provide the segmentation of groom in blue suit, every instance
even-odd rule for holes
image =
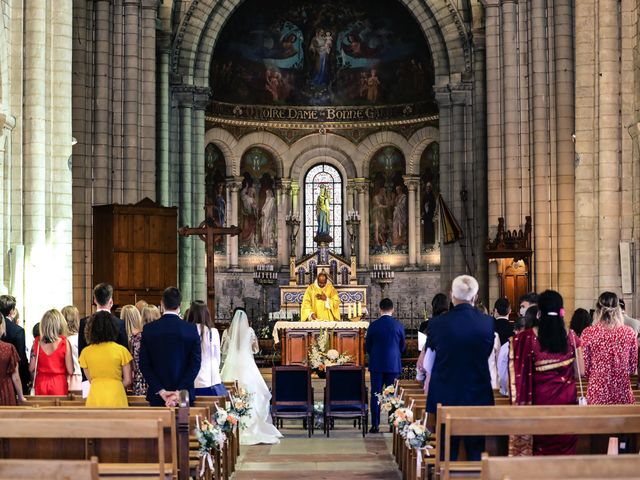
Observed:
[[[381,314],[380,318],[370,324],[366,334],[365,347],[369,357],[369,366],[371,386],[371,427],[369,433],[379,433],[380,407],[375,393],[381,393],[383,386],[391,386],[400,375],[402,370],[401,354],[405,349],[405,333],[403,325],[393,317],[393,302],[387,298],[383,298],[379,305]]]
[[[182,299],[180,291],[174,287],[168,287],[163,293],[161,304],[163,314],[159,319],[144,326],[141,339],[140,360],[140,368],[148,385],[147,398],[151,406],[174,406],[178,404],[179,390],[188,390],[191,405],[195,397],[194,388],[194,382],[199,372],[201,364],[201,349],[200,338],[195,325],[185,322],[179,315],[180,306]]]

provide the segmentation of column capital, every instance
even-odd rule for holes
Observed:
[[[243,177],[239,176],[241,177],[232,177],[227,179],[226,184],[229,189],[232,193],[238,192],[242,187],[242,185]]]
[[[292,181],[291,184],[291,193],[295,195],[297,195],[298,194],[300,190],[300,186],[298,182],[294,181]]]
[[[211,96],[211,90],[207,87],[198,87],[191,85],[175,85],[171,87],[172,98],[177,102],[179,107],[190,107],[204,110],[209,104]]]
[[[365,178],[358,178],[354,179],[354,188],[357,193],[363,193],[367,191],[368,191],[369,184],[369,180]]]
[[[277,181],[276,187],[284,193],[286,194],[290,194],[292,189],[292,180],[289,178],[282,178]]]
[[[409,191],[416,191],[419,185],[420,181],[420,177],[415,175],[404,175],[402,178]]]
[[[472,91],[472,85],[469,83],[458,83],[449,85],[451,97],[452,104],[456,105],[467,104],[470,102],[471,95]]]

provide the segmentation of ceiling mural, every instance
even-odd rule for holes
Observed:
[[[333,105],[367,105],[374,106],[433,100],[434,72],[429,47],[415,20],[405,8],[395,0],[355,0],[350,2],[301,0],[248,0],[240,6],[223,29],[215,49],[211,69],[211,81],[214,101],[256,105],[326,106]]]

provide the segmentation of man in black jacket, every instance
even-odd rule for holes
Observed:
[[[0,313],[4,316],[6,327],[6,331],[0,340],[13,344],[17,351],[20,359],[19,366],[19,374],[22,384],[24,394],[28,394],[30,389],[29,385],[31,380],[29,369],[29,364],[26,353],[25,342],[25,332],[23,328],[19,326],[8,318],[16,306],[16,299],[10,295],[2,295],[0,298]]]

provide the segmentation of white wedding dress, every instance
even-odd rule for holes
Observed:
[[[229,330],[224,332],[222,344],[222,353],[226,358],[221,373],[222,381],[225,382],[237,380],[240,387],[252,394],[251,403],[251,416],[246,422],[246,428],[240,430],[240,445],[269,444],[277,444],[282,435],[273,424],[270,413],[270,406],[271,394],[263,378],[258,369],[253,356],[254,352],[253,345],[257,343],[254,331],[249,326],[247,316],[244,311],[238,310],[234,315]]]

